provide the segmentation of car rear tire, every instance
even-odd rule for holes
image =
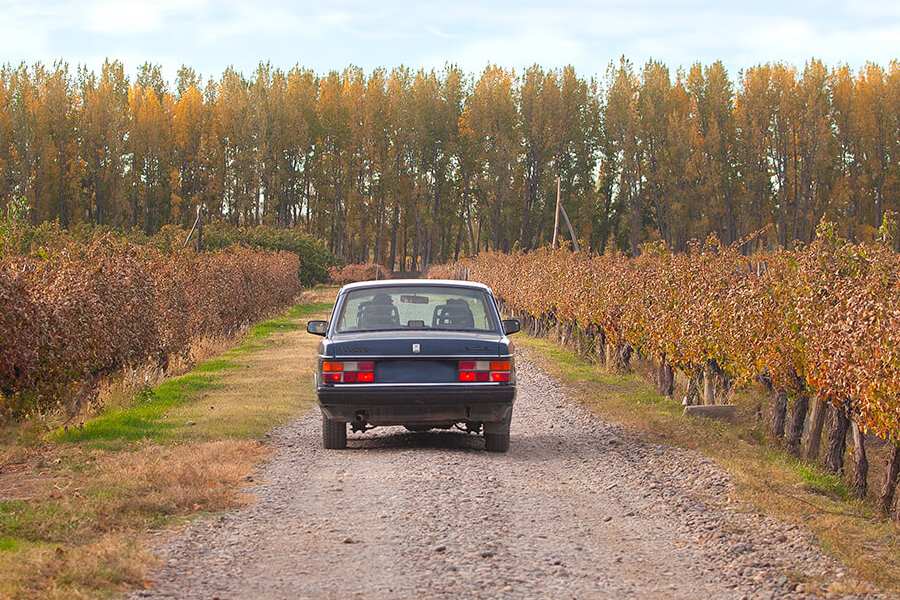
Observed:
[[[484,433],[485,441],[485,449],[489,452],[505,453],[509,450],[510,442],[510,437],[509,433],[501,434]]]
[[[489,452],[493,452],[504,453],[508,451],[510,446],[510,431],[511,419],[508,417],[505,421],[498,423],[484,423],[485,431],[484,435],[485,441],[485,449]]]
[[[325,449],[345,449],[347,446],[347,423],[340,421],[333,421],[323,416],[322,426],[323,440],[323,445]]]

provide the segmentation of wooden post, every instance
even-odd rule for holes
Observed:
[[[579,252],[580,248],[573,228],[563,205],[559,202],[559,209],[561,213],[570,235],[573,245],[574,251]]]
[[[890,513],[893,503],[900,473],[900,444],[891,443],[891,450],[886,467],[885,479],[879,501],[881,510],[886,514]],[[897,515],[900,516],[900,510]]]
[[[183,247],[187,247],[191,240],[193,235],[199,224],[201,224],[201,207],[199,204],[197,207],[197,215],[192,227],[187,236],[184,242]]]
[[[826,454],[825,465],[830,472],[835,474],[839,474],[843,472],[844,460],[844,454],[846,447],[846,438],[850,423],[848,416],[843,408],[839,408],[835,410],[834,420],[829,437],[829,446]]]
[[[867,493],[868,460],[867,459],[865,445],[865,437],[857,423],[853,420],[851,427],[854,445],[855,471],[854,470],[853,488],[855,495],[859,498],[865,498]]]
[[[790,453],[796,456],[800,456],[800,445],[809,403],[809,396],[804,392],[800,392],[795,399],[791,417],[790,425],[786,442],[787,447]]]
[[[560,211],[560,202],[561,198],[560,191],[561,181],[559,175],[557,178],[557,190],[556,201],[555,216],[553,233],[552,240],[552,248],[556,248],[558,231]]]
[[[704,366],[703,375],[703,399],[702,403],[706,405],[714,405],[716,402],[715,393],[716,389],[715,382],[715,374],[712,361],[707,361]]]
[[[822,431],[827,413],[827,406],[823,398],[817,395],[814,402],[810,419],[810,425],[807,444],[807,452],[806,456],[808,460],[813,461],[817,459],[819,454]]]
[[[196,247],[196,252],[201,252],[203,249],[203,238],[204,218],[205,214],[202,205],[199,205],[197,209],[198,215]]]
[[[775,392],[772,422],[772,431],[774,436],[779,439],[783,439],[785,434],[785,426],[788,404],[788,396],[786,390],[780,389]]]
[[[686,406],[702,404],[701,390],[703,382],[703,371],[701,367],[693,367],[690,371],[686,372],[688,379],[688,386],[682,404]]]

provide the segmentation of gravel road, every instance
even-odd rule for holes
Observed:
[[[352,436],[347,451],[322,451],[318,410],[271,433],[276,453],[255,478],[256,503],[238,511],[194,523],[159,550],[163,563],[152,588],[135,593],[135,598],[662,598],[798,598],[811,596],[813,585],[797,579],[800,573],[838,590],[844,574],[839,565],[822,556],[803,530],[740,509],[730,502],[731,482],[721,469],[695,452],[649,443],[615,425],[597,419],[565,395],[548,375],[523,358],[518,361],[520,389],[512,428],[512,448],[506,455],[484,453],[482,438],[457,432],[408,433],[396,427]]]

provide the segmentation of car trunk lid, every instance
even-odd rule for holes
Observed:
[[[501,342],[502,336],[495,333],[436,331],[387,331],[341,334],[335,336],[328,348],[329,355],[337,359],[352,360],[372,360],[375,364],[375,383],[445,383],[458,382],[459,361],[467,359],[496,359],[506,347]]]

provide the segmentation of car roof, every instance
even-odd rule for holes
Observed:
[[[340,291],[342,293],[346,291],[363,288],[406,286],[444,286],[463,287],[484,290],[490,292],[490,288],[483,283],[461,280],[423,279],[387,279],[385,280],[375,280],[356,282],[343,286]]]

